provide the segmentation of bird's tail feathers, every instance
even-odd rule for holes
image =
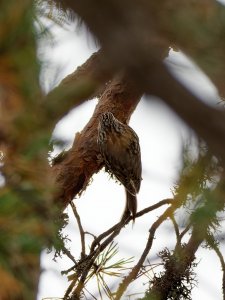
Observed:
[[[125,210],[123,214],[122,219],[125,219],[131,215],[134,223],[135,219],[137,211],[137,199],[136,195],[131,194],[130,192],[126,190],[126,203]]]

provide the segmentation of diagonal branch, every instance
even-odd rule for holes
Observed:
[[[219,196],[223,188],[223,184],[217,187],[216,192],[219,194],[213,200],[213,206],[212,203],[212,198],[206,200],[205,205],[199,208],[192,215],[191,220],[192,228],[192,233],[190,238],[187,244],[181,246],[180,241],[177,243],[172,256],[174,258],[170,263],[170,268],[166,269],[164,274],[161,276],[160,281],[154,281],[153,285],[150,290],[148,294],[149,299],[155,299],[160,300],[167,299],[171,292],[173,287],[177,285],[176,284],[177,280],[182,280],[186,271],[190,267],[193,262],[195,258],[195,254],[202,242],[207,238],[209,229],[212,224],[217,212],[224,209],[224,200]]]
[[[97,143],[97,131],[99,115],[106,111],[111,111],[117,118],[123,122],[128,122],[131,115],[140,100],[142,93],[127,73],[123,72],[115,77],[107,86],[106,90],[100,98],[92,117],[82,131],[76,135],[72,148],[69,150],[61,161],[53,166],[53,175],[56,176],[56,183],[59,189],[56,198],[56,203],[66,206],[74,197],[76,195],[85,189],[92,175],[100,170],[103,164],[100,158]]]
[[[169,204],[173,204],[171,203],[175,200],[171,199],[163,199],[155,204],[148,207],[140,211],[136,214],[136,218],[140,217],[147,213],[156,209],[164,205]],[[98,236],[93,242],[91,248],[91,252],[95,249],[96,245],[97,245],[105,238],[113,232],[115,231],[115,229],[121,226],[122,227],[124,226],[123,222],[119,222],[103,233]],[[132,219],[132,217],[130,216],[126,219],[125,225],[129,223]]]
[[[184,230],[180,233],[179,240],[181,241],[185,234],[191,229],[192,225],[193,224],[189,223]]]
[[[162,62],[157,63],[152,66],[149,60],[149,76],[142,74],[142,78],[146,77],[146,92],[157,96],[164,100],[178,115],[181,118],[206,142],[213,153],[225,163],[225,157],[224,144],[220,141],[225,139],[225,112],[220,108],[215,108],[207,105],[201,101],[173,77]]]
[[[118,235],[125,225],[129,223],[133,219],[130,215],[126,220],[122,220],[116,224],[108,230],[97,237],[95,237],[90,248],[90,252],[82,261],[85,266],[80,275],[80,279],[77,285],[78,277],[79,276],[75,276],[66,293],[64,297],[66,298],[73,291],[73,296],[79,297],[79,296],[83,289],[89,272],[92,267],[94,262],[97,257],[114,239]],[[171,199],[164,199],[153,205],[147,208],[140,211],[137,215],[137,218],[149,212],[158,208],[163,205],[170,204],[175,201]],[[65,272],[64,270],[64,274],[66,274],[74,268],[72,268]],[[105,239],[102,243],[100,242]]]
[[[45,111],[51,118],[54,123],[57,121],[70,111],[69,110],[79,105],[85,101],[93,98],[98,96],[103,93],[107,82],[114,76],[113,70],[106,60],[104,52],[101,49],[97,52],[93,53],[87,61],[82,65],[78,67],[75,71],[64,78],[58,86],[48,93],[42,104]]]
[[[81,223],[80,217],[78,213],[75,205],[73,201],[71,201],[70,204],[72,208],[74,214],[77,221],[78,226],[80,234],[81,242],[81,259],[86,256],[85,252],[86,250],[85,243],[85,233],[83,229],[83,227]]]
[[[225,33],[224,19],[225,13],[225,7],[217,1],[204,0],[194,1],[186,1],[185,4],[177,0],[159,2],[123,0],[123,2],[114,0],[108,1],[101,1],[97,4],[90,0],[75,1],[69,0],[55,0],[56,3],[60,3],[63,9],[71,9],[74,13],[79,15],[93,33],[110,53],[111,58],[115,64],[119,58],[124,62],[128,59],[135,59],[138,65],[140,57],[138,54],[142,50],[143,57],[141,61],[143,67],[146,57],[152,54],[152,47],[149,47],[148,42],[162,44],[167,43],[177,49],[181,49],[197,62],[197,63],[212,80],[220,90],[223,95],[225,93],[223,80],[225,67],[224,63],[225,59],[224,54],[224,42],[223,37]],[[95,18],[99,14],[102,18]],[[128,64],[132,66],[131,61]],[[129,8],[129,15],[127,12]]]
[[[119,300],[127,288],[130,283],[137,277],[138,273],[143,265],[144,262],[148,254],[151,249],[157,228],[169,217],[170,217],[177,208],[177,204],[176,206],[175,204],[166,209],[166,210],[158,219],[158,220],[154,222],[149,231],[149,236],[144,250],[137,264],[136,264],[128,275],[128,276],[124,278],[122,282],[121,282],[117,291],[116,294],[115,300]]]
[[[177,243],[181,242],[180,241],[180,234],[178,225],[174,216],[175,215],[171,215],[171,217],[170,218],[173,224],[175,233],[176,235]]]
[[[225,263],[223,255],[220,250],[213,236],[209,234],[208,234],[206,238],[206,240],[210,247],[214,250],[218,257],[220,261],[221,265],[222,272],[223,274],[222,283],[223,299],[224,300],[225,300]]]
[[[208,106],[201,101],[173,77],[161,61],[162,53],[158,50],[164,48],[165,52],[167,47],[172,41],[168,41],[166,36],[162,35],[161,28],[153,21],[156,21],[154,17],[149,17],[156,13],[153,8],[157,9],[157,6],[147,6],[149,2],[125,1],[103,1],[98,5],[94,5],[92,0],[73,1],[69,0],[63,1],[57,0],[63,5],[68,8],[79,14],[99,40],[106,51],[109,60],[115,66],[128,68],[131,74],[138,85],[142,87],[146,93],[157,96],[164,100],[198,135],[206,141],[213,153],[225,163],[225,156],[224,145],[220,142],[225,140],[225,115],[224,111]],[[224,7],[213,4],[211,0],[206,3],[218,12],[221,11],[225,12]],[[224,24],[221,23],[220,34],[225,31]],[[101,13],[101,20],[96,19],[96,14]],[[207,26],[214,32],[209,22]],[[189,8],[193,13],[195,6]],[[127,14],[127,7],[129,7],[129,14]],[[179,5],[178,1],[174,1],[175,4]],[[182,6],[179,7],[182,13]],[[218,60],[214,55],[213,59]],[[103,21],[106,26],[102,26]],[[200,16],[199,22],[202,20]],[[225,68],[222,68],[223,73]]]

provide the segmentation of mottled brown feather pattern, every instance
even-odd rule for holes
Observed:
[[[141,180],[141,173],[142,169],[140,149],[138,136],[130,126],[122,123],[114,117],[112,113],[108,112],[101,115],[98,130],[98,142],[99,148],[107,169],[110,172],[123,184],[126,189],[127,201],[126,207],[124,215],[128,216],[128,213],[132,215],[133,219],[135,219],[137,208],[136,194],[139,192]]]

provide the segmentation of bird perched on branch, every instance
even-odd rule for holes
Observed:
[[[117,178],[124,186],[126,190],[126,207],[122,218],[126,218],[131,215],[134,221],[135,220],[137,209],[137,199],[136,194],[139,192],[141,180],[141,173],[142,169],[140,149],[138,136],[132,128],[116,119],[111,112],[101,114],[98,129],[98,135],[97,142],[107,170]]]

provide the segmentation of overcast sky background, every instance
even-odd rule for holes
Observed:
[[[130,125],[137,133],[140,140],[143,170],[143,179],[140,192],[138,196],[138,211],[165,198],[172,197],[171,190],[178,177],[178,173],[181,167],[181,159],[182,141],[189,141],[190,134],[184,123],[160,100],[152,97],[150,102],[143,98],[132,116]],[[81,27],[78,31],[76,25],[70,25],[66,30],[53,26],[52,31],[56,41],[53,46],[46,43],[40,43],[39,55],[47,67],[42,70],[41,81],[44,88],[47,92],[68,74],[74,71],[76,67],[84,63],[97,48],[91,38]],[[125,201],[125,195],[123,187],[114,182],[106,172],[102,171],[93,176],[93,181],[79,199],[75,201],[84,229],[96,235],[101,233],[116,223],[120,218],[124,209]],[[193,300],[202,299],[213,299],[222,300],[221,286],[222,282],[222,274],[220,264],[214,252],[200,248],[197,253],[198,270],[198,287],[193,290]],[[171,51],[170,56],[167,60],[167,64],[172,67],[175,74],[204,101],[213,105],[219,102],[216,90],[206,77],[199,72],[184,55]],[[137,219],[134,226],[130,225],[126,226],[116,240],[120,249],[120,253],[117,258],[128,258],[134,256],[136,262],[137,261],[147,240],[149,227],[166,208],[164,207]],[[62,297],[68,285],[66,277],[62,277],[60,272],[72,266],[72,262],[65,257],[55,263],[52,259],[52,254],[43,253],[41,258],[43,270],[39,289],[38,300],[47,297]],[[97,99],[86,102],[72,111],[56,125],[54,135],[69,141],[67,147],[71,146],[75,133],[83,128],[93,113]],[[174,248],[175,236],[171,222],[167,221],[157,230],[154,245],[148,257],[152,264],[157,260],[156,254],[166,246],[170,249]],[[70,222],[65,231],[73,241],[68,244],[72,253],[78,257],[80,252],[80,246],[78,228],[72,213],[68,207]],[[126,295],[146,290],[148,279],[143,277],[138,281],[133,283],[127,291]],[[96,281],[90,285],[90,289],[96,296]],[[180,217],[179,221],[185,224],[185,220]]]

